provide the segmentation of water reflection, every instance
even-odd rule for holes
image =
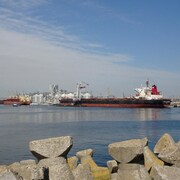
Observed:
[[[162,114],[161,113],[161,109],[145,108],[141,108],[143,109],[136,109],[136,113],[135,114],[137,115],[137,119],[141,120],[142,121],[151,120],[155,120],[160,119]]]
[[[67,110],[62,109],[58,109],[60,110],[54,114],[54,119],[56,119],[62,122],[66,122],[83,121],[140,121],[159,120],[165,120],[166,118],[170,119],[172,117],[170,116],[168,117],[165,113],[166,111],[170,111],[170,109],[162,109],[146,108],[124,109],[104,108],[71,108]],[[49,117],[49,119],[53,119],[51,118]]]
[[[28,146],[29,141],[36,139],[39,139],[58,136],[72,135],[74,144],[70,154],[73,155],[79,150],[91,148],[95,151],[94,155],[96,162],[102,165],[105,165],[108,158],[107,147],[109,143],[135,138],[142,138],[147,137],[150,142],[150,147],[153,147],[161,135],[166,132],[170,133],[175,140],[180,140],[180,132],[178,127],[180,126],[180,108],[166,109],[153,109],[149,108],[145,109],[136,109],[94,108],[67,108],[51,106],[39,106],[35,107],[27,106],[21,106],[16,108],[9,106],[0,106],[0,142],[1,146],[0,151],[0,163],[8,163],[25,159],[31,158],[33,157],[29,151]]]
[[[173,120],[179,119],[179,114],[173,113],[171,113],[172,109],[166,109],[144,108],[127,109],[105,108],[84,108],[78,107],[74,108],[72,107],[68,107],[42,106],[38,106],[34,107],[30,106],[22,106],[17,108],[11,107],[4,108],[0,107],[0,121],[6,120],[6,122],[17,123],[24,123],[28,122],[41,123],[49,123],[72,122],[77,122],[84,121],[82,122],[93,121],[140,121],[163,120],[168,120],[172,118],[173,118]]]

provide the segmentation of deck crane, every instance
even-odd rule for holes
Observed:
[[[77,100],[81,100],[81,89],[85,88],[90,84],[85,83],[87,82],[79,81],[81,82],[77,83],[76,94],[76,99],[75,97],[76,102]]]

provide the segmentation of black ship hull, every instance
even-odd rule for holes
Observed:
[[[92,98],[88,99],[75,100],[71,99],[61,99],[60,101],[60,105],[63,106],[88,107],[108,107],[125,108],[165,108],[170,106],[171,100],[169,99],[160,99],[148,100],[144,99],[128,98]]]

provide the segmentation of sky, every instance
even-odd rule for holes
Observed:
[[[86,89],[90,91],[95,95],[107,95],[111,94],[120,97],[123,95],[127,96],[135,94],[134,89],[145,84],[146,80],[149,80],[150,85],[156,84],[165,97],[180,97],[180,9],[180,0],[153,0],[149,1],[141,0],[48,0],[0,0],[0,81],[1,85],[0,92],[0,97],[5,97],[16,93],[45,92],[49,91],[49,84],[55,84],[59,85],[59,89],[64,89],[70,91],[75,91],[77,82],[84,81],[90,85]]]

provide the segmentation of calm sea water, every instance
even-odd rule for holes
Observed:
[[[180,141],[180,108],[154,109],[149,108],[147,109],[141,109],[135,108],[136,109],[97,108],[78,108],[68,107],[44,106],[24,106],[16,107],[0,105],[0,164],[9,164],[18,161],[28,159],[35,159],[29,150],[29,142],[33,140],[69,135],[73,137],[73,146],[69,154],[69,156],[75,155],[77,151],[92,148],[94,151],[94,159],[98,165],[105,166],[107,161],[108,160],[112,159],[108,154],[108,144],[129,139],[147,137],[149,141],[149,147],[152,149],[160,137],[165,133],[170,133],[175,141]]]

